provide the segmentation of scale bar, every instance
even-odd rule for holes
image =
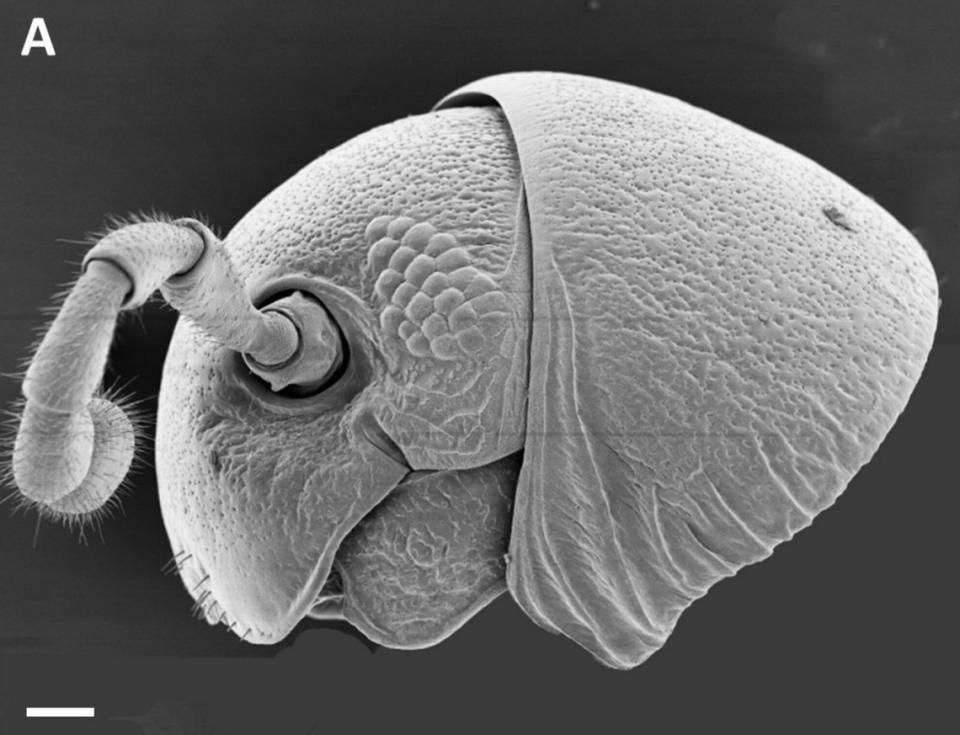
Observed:
[[[63,707],[54,708],[34,707],[28,707],[26,710],[26,717],[95,717],[95,711],[93,707],[75,707],[71,708]]]

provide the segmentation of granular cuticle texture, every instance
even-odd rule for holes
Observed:
[[[468,252],[449,233],[437,232],[429,223],[416,223],[408,217],[392,218],[385,216],[373,220],[367,228],[366,237],[370,245],[367,266],[376,275],[375,292],[384,305],[380,313],[380,324],[385,336],[398,338],[414,357],[454,360],[482,352],[487,341],[502,332],[509,309],[508,301],[494,280],[475,266]]]

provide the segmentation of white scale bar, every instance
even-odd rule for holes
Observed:
[[[93,717],[95,716],[93,707],[56,708],[28,707],[26,710],[26,717]]]

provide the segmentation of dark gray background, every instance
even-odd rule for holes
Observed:
[[[459,730],[530,727],[542,731],[649,729],[686,732],[706,728],[755,732],[938,730],[948,711],[946,675],[958,652],[950,598],[955,576],[957,376],[960,372],[960,6],[953,0],[803,0],[718,2],[681,0],[535,0],[233,3],[3,2],[0,11],[0,330],[0,372],[14,373],[44,319],[37,310],[73,275],[86,247],[70,242],[101,226],[105,215],[153,208],[179,216],[202,213],[225,233],[259,199],[321,153],[374,126],[426,111],[444,94],[474,79],[497,72],[542,69],[592,74],[664,92],[718,113],[804,153],[873,197],[913,231],[930,255],[941,281],[943,304],[937,342],[913,399],[875,458],[858,475],[836,505],[770,559],[723,582],[686,612],[665,647],[633,673],[608,671],[572,643],[539,630],[505,595],[438,647],[422,652],[372,651],[345,628],[303,624],[282,646],[253,647],[190,618],[190,599],[177,579],[159,572],[169,554],[151,469],[141,471],[120,515],[80,543],[76,534],[0,507],[0,720],[4,733],[40,725],[21,720],[22,706],[90,705],[153,713],[139,722],[146,733],[238,732],[315,733],[338,726]],[[121,328],[108,379],[124,381],[151,413],[174,313],[151,304]],[[58,55],[19,56],[32,17],[45,17]],[[19,393],[16,380],[0,380],[0,404],[6,408]],[[98,732],[133,732],[131,721],[98,722]]]

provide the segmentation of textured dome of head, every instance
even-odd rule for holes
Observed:
[[[516,153],[501,112],[495,108],[451,110],[443,113],[413,116],[373,129],[324,154],[274,190],[234,227],[225,242],[238,266],[252,277],[262,272],[301,270],[317,272],[375,302],[373,287],[378,273],[366,269],[369,245],[364,238],[370,221],[380,215],[404,216],[414,222],[429,222],[438,232],[456,232],[475,265],[495,275],[503,272],[512,252],[501,244],[513,243],[515,196],[511,186],[519,175]]]
[[[347,365],[359,365],[355,387],[320,391],[313,403],[289,398],[280,406],[251,389],[235,354],[184,321],[177,325],[166,361],[158,420],[157,468],[164,518],[174,549],[186,558],[180,574],[213,622],[221,618],[254,643],[282,639],[310,609],[330,571],[340,542],[412,469],[436,469],[469,459],[469,468],[485,465],[520,448],[506,445],[485,425],[512,422],[523,406],[513,393],[523,390],[525,356],[514,357],[507,316],[508,300],[499,288],[514,258],[520,167],[501,112],[489,107],[415,116],[370,131],[325,154],[265,197],[223,241],[244,287],[255,301],[269,284],[298,282],[297,288],[315,288],[348,345]],[[401,280],[388,289],[385,272]]]

